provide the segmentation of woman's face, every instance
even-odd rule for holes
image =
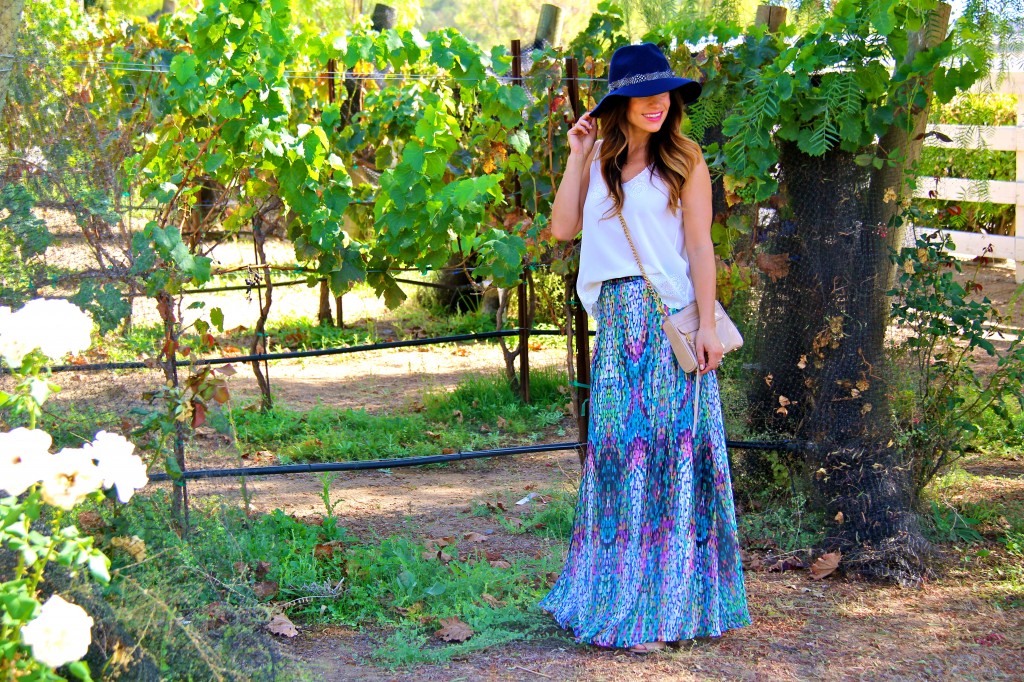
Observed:
[[[648,133],[655,133],[659,131],[667,117],[671,104],[671,96],[669,92],[646,97],[635,97],[629,98],[627,112],[627,122],[636,129]]]

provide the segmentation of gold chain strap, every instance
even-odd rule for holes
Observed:
[[[647,275],[634,243],[629,228],[620,209],[617,214],[637,264],[646,283],[656,301],[661,301],[662,308],[666,319],[669,315],[669,311],[667,306],[660,297]],[[701,378],[700,366],[695,373],[695,381],[693,397],[694,407],[692,426],[693,432],[695,433],[700,414],[700,400]],[[689,341],[689,335],[687,337]]]
[[[660,296],[647,275],[634,243],[629,228],[620,209],[617,214],[636,262],[647,285],[655,299],[661,302],[664,314],[668,317],[668,308],[661,299]]]

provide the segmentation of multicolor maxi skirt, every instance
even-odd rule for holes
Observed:
[[[597,333],[592,361],[589,442],[565,567],[552,590],[539,604],[563,627],[571,628],[578,642],[610,647],[627,647],[647,642],[688,640],[695,637],[720,636],[725,630],[750,624],[743,577],[718,385],[714,372],[701,377],[700,417],[696,431],[693,427],[694,376],[681,371],[661,327],[662,312],[641,277],[604,282],[596,308]]]

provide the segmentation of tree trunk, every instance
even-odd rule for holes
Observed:
[[[0,0],[0,112],[2,112],[6,100],[6,96],[14,66],[14,55],[16,48],[17,36],[22,20],[22,14],[25,0]]]
[[[328,281],[326,279],[320,281],[319,293],[318,323],[321,325],[329,325],[333,326],[334,322],[331,306],[331,294]]]
[[[880,139],[876,156],[902,155],[903,162],[875,170],[856,167],[852,154],[836,151],[816,160],[799,153],[792,144],[784,148],[781,168],[809,268],[813,273],[811,297],[803,299],[802,309],[823,311],[808,347],[803,414],[797,435],[818,446],[808,456],[815,474],[815,487],[830,524],[830,542],[845,553],[844,563],[867,575],[915,584],[928,574],[927,560],[932,548],[922,534],[917,517],[909,456],[895,448],[886,377],[884,341],[891,307],[885,292],[891,288],[894,273],[889,250],[902,243],[902,231],[893,223],[901,204],[896,198],[906,196],[906,171],[919,159],[928,106],[913,112],[909,127],[894,126]],[[938,44],[946,36],[950,7],[941,4],[922,30],[911,38],[905,61],[910,63],[918,52]],[[922,83],[927,93],[931,84]]]
[[[263,354],[269,351],[269,345],[266,341],[266,324],[272,304],[273,285],[265,251],[266,235],[264,231],[264,222],[262,213],[257,213],[253,222],[254,251],[257,265],[261,266],[263,283],[266,288],[259,294],[260,312],[255,328],[253,341],[250,349],[252,354]],[[253,360],[252,365],[255,377],[261,392],[261,407],[265,412],[273,408],[273,402],[270,384],[268,364],[265,360],[261,369],[259,360]]]
[[[856,154],[835,149],[820,157],[810,157],[788,142],[781,144],[779,165],[781,202],[759,262],[764,275],[757,318],[752,331],[754,376],[751,388],[751,420],[756,430],[792,433],[811,445],[803,460],[812,474],[816,504],[827,514],[830,548],[843,551],[843,564],[870,576],[917,584],[926,574],[930,546],[920,532],[907,457],[894,446],[885,361],[885,337],[891,305],[886,295],[894,279],[889,250],[903,241],[894,221],[906,192],[906,172],[919,157],[928,108],[912,113],[910,125],[892,127],[869,152],[880,158],[902,157],[902,162],[876,170],[855,164]],[[950,7],[942,4],[924,28],[910,38],[906,62],[946,37]]]

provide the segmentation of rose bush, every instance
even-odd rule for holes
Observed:
[[[89,348],[92,325],[90,316],[65,300],[35,299],[16,311],[0,307],[0,358],[14,376],[14,392],[0,391],[0,408],[25,417],[29,424],[0,434],[0,545],[19,556],[13,576],[0,584],[0,606],[4,607],[0,628],[0,677],[23,680],[62,680],[54,670],[66,665],[69,673],[82,680],[92,679],[87,665],[81,661],[90,646],[93,621],[85,610],[54,593],[41,605],[39,588],[48,564],[54,561],[75,571],[86,570],[99,582],[109,582],[109,559],[72,525],[64,523],[65,514],[90,496],[101,497],[103,489],[112,489],[121,502],[128,502],[136,490],[148,483],[146,464],[134,452],[134,445],[121,435],[100,431],[91,443],[51,453],[52,437],[35,426],[44,401],[58,388],[48,379],[48,363]],[[42,532],[48,525],[51,535]]]

